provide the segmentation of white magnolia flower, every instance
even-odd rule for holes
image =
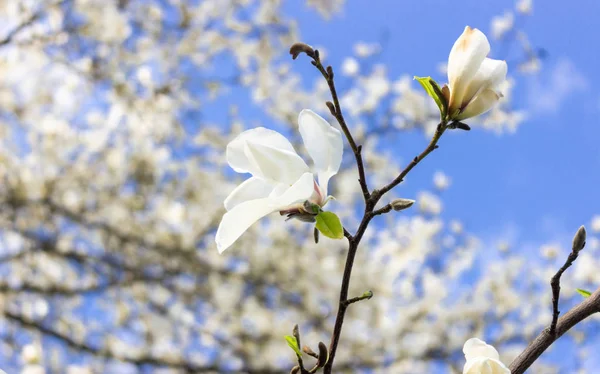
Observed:
[[[502,97],[502,93],[498,90],[499,85],[506,79],[507,65],[505,61],[491,59],[486,57],[490,51],[490,45],[485,35],[477,29],[473,29],[467,26],[462,34],[455,43],[450,53],[448,61],[448,88],[443,90],[449,102],[448,112],[451,120],[462,120],[482,114],[490,110],[498,101]]]
[[[463,374],[510,374],[510,370],[499,360],[499,355],[496,349],[492,346],[477,338],[471,338],[464,345],[463,350],[466,360],[463,370]]]
[[[291,143],[281,133],[261,127],[245,131],[228,144],[226,154],[229,165],[238,173],[249,173],[253,175],[236,188],[226,199],[224,203],[227,212],[223,217],[216,234],[216,243],[220,254],[230,246],[254,223],[268,214],[278,211],[282,214],[302,219],[306,217],[308,212],[303,208],[305,200],[323,207],[327,201],[327,188],[329,179],[338,172],[342,159],[343,145],[341,133],[322,118],[310,110],[303,110],[298,117],[299,129],[306,148],[314,163],[314,174],[309,168],[302,158],[296,153]]]

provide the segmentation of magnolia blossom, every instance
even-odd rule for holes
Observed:
[[[471,338],[464,344],[463,351],[465,355],[466,361],[465,365],[463,369],[463,374],[510,374],[510,370],[499,360],[499,355],[496,349],[492,346],[477,338]]]
[[[462,34],[455,43],[450,53],[448,61],[448,88],[444,87],[443,91],[449,103],[448,113],[451,120],[462,120],[482,114],[490,110],[498,101],[502,97],[502,93],[497,88],[505,81],[507,72],[507,65],[505,61],[491,59],[486,57],[490,51],[490,45],[485,35],[477,29],[473,29],[467,26]]]
[[[278,211],[290,218],[311,219],[306,202],[322,206],[327,202],[327,188],[329,179],[338,172],[342,158],[343,146],[341,133],[322,118],[310,110],[302,110],[298,120],[300,133],[306,148],[314,163],[312,172],[305,162],[295,151],[291,143],[281,133],[261,127],[245,131],[228,144],[226,154],[227,162],[238,173],[250,173],[252,176],[237,187],[226,199],[224,203],[227,212],[223,217],[216,234],[216,243],[220,254],[230,246],[254,223],[268,214]]]

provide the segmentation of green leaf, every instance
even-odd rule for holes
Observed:
[[[339,218],[334,213],[330,212],[320,212],[316,217],[316,228],[324,235],[330,238],[335,239],[343,239],[344,235],[343,227]]]
[[[285,339],[288,345],[296,354],[298,358],[301,358],[302,354],[298,346],[296,338],[294,336],[286,335],[285,334]]]
[[[418,81],[430,97],[432,97],[436,103],[440,111],[441,117],[443,118],[447,115],[448,104],[443,94],[441,89],[437,83],[430,77],[419,77],[415,76],[414,79]]]
[[[583,289],[577,288],[577,292],[585,298],[589,297],[591,294],[591,292],[589,291],[587,291]]]

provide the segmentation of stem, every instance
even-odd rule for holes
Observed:
[[[325,79],[329,87],[333,102],[326,103],[331,113],[337,120],[355,156],[359,177],[359,182],[365,202],[365,209],[363,217],[354,236],[344,228],[344,235],[348,240],[349,246],[341,285],[338,310],[329,348],[329,358],[324,367],[324,374],[331,374],[336,353],[339,343],[346,310],[353,303],[368,298],[362,297],[348,299],[348,293],[354,261],[360,242],[370,222],[375,216],[387,213],[392,210],[391,203],[375,211],[375,207],[383,195],[402,182],[405,176],[430,153],[438,147],[437,143],[448,126],[445,120],[438,124],[435,134],[426,148],[406,166],[404,170],[391,182],[379,190],[369,191],[366,179],[364,165],[361,153],[362,145],[357,145],[344,119],[334,82],[334,73],[331,65],[326,68],[322,64],[318,51],[303,43],[296,43],[290,48],[290,53],[294,59],[301,53],[305,53],[312,58],[312,63],[320,72]]]
[[[369,206],[368,205],[363,218],[355,236],[349,239],[349,248],[343,275],[339,301],[339,305],[329,349],[329,358],[327,363],[324,367],[324,374],[331,374],[336,352],[340,338],[346,310],[350,304],[348,302],[348,293],[353,265],[358,246],[367,227],[373,215],[369,211]],[[370,210],[372,213],[372,207]]]
[[[558,319],[554,334],[550,333],[549,329],[544,329],[538,336],[509,366],[512,374],[522,374],[533,364],[550,345],[575,325],[594,314],[600,312],[600,287],[591,296],[587,298],[581,303],[569,311],[562,317]]]
[[[556,328],[560,312],[558,308],[559,299],[561,286],[560,285],[560,279],[563,273],[571,266],[578,256],[578,251],[572,251],[569,255],[565,263],[557,272],[551,279],[551,285],[553,297],[552,299],[553,309],[553,318],[549,330],[551,336],[556,336]]]
[[[400,174],[391,182],[378,191],[378,193],[374,193],[374,195],[382,196],[389,191],[402,182],[408,173],[421,161],[428,155],[438,147],[437,143],[447,128],[448,128],[445,121],[441,121],[438,125],[435,133],[429,144],[421,154],[414,158]]]
[[[331,113],[336,119],[340,126],[354,154],[356,160],[359,177],[359,181],[365,202],[369,199],[370,195],[365,175],[364,164],[362,158],[362,145],[357,145],[345,121],[339,101],[334,81],[334,75],[332,67],[328,66],[326,70],[320,60],[318,51],[315,51],[313,58],[313,64],[321,73],[325,79],[329,87],[333,101],[332,105],[329,101],[327,105]]]
[[[376,205],[383,195],[402,182],[403,178],[417,165],[433,151],[437,148],[437,143],[447,127],[445,122],[441,122],[438,126],[433,138],[423,152],[413,159],[398,176],[389,184],[380,190],[375,190],[366,201],[365,212],[356,234],[352,236],[345,229],[345,234],[349,242],[349,248],[343,275],[339,301],[339,305],[329,349],[329,359],[324,368],[324,374],[331,374],[336,352],[340,338],[346,310],[351,304],[347,298],[350,280],[354,261],[359,244],[372,218],[376,216],[390,211],[387,205],[380,209],[375,210]]]

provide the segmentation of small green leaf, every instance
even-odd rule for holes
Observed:
[[[343,239],[344,235],[343,227],[339,218],[334,213],[330,212],[320,212],[316,217],[316,228],[324,235],[330,238],[335,239]]]
[[[591,292],[587,291],[586,290],[577,288],[577,292],[585,298],[589,297],[591,294]]]
[[[298,346],[296,338],[293,336],[287,335],[286,334],[285,339],[288,345],[296,354],[298,358],[301,358],[302,354]]]
[[[414,79],[418,81],[430,97],[432,97],[436,103],[440,111],[441,117],[444,118],[447,112],[448,106],[446,99],[442,93],[442,91],[438,84],[430,77],[419,77],[415,76]]]

